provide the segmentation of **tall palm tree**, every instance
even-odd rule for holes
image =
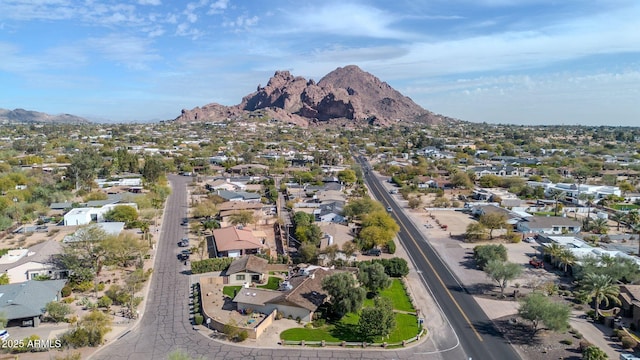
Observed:
[[[609,216],[611,220],[616,222],[617,226],[617,231],[621,230],[620,229],[620,223],[626,220],[627,219],[627,215],[621,212],[616,212]]]
[[[626,219],[627,225],[630,229],[635,225],[640,224],[640,214],[637,210],[633,210],[629,212],[628,212],[626,216]]]
[[[568,270],[568,267],[571,266],[575,265],[576,260],[577,260],[575,255],[568,249],[563,249],[558,255],[558,261],[559,265],[563,267],[564,273],[566,274]]]
[[[581,282],[581,286],[583,295],[590,300],[593,299],[595,308],[596,318],[597,320],[599,317],[600,304],[603,303],[608,307],[611,302],[620,305],[622,301],[618,298],[619,292],[619,287],[609,275],[590,273],[585,276]]]
[[[557,216],[558,206],[558,201],[564,197],[565,197],[565,192],[557,189],[551,189],[549,193],[549,197],[555,201],[554,212],[554,216]]]

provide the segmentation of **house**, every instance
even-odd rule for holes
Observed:
[[[502,177],[511,176],[521,176],[519,168],[508,165],[501,165],[497,166],[486,166],[474,167],[472,170],[476,177],[476,178],[480,178],[486,175],[494,175]]]
[[[250,288],[244,288],[239,291],[233,300],[236,304],[238,310],[251,309],[260,313],[269,314],[275,309],[285,317],[298,318],[302,321],[309,322],[313,320],[313,315],[318,308],[327,300],[328,296],[322,288],[322,282],[324,278],[337,272],[336,270],[317,267],[310,270],[303,272],[296,276],[291,277],[282,284],[282,290],[277,291],[264,289]]]
[[[66,280],[55,280],[37,281],[31,280],[26,282],[4,285],[0,285],[0,311],[7,320],[9,326],[20,326],[29,325],[34,327],[38,326],[42,317],[45,313],[45,305],[52,301],[59,301],[61,298],[61,289],[66,285]]]
[[[257,193],[246,192],[242,191],[237,191],[217,190],[217,195],[221,197],[226,201],[231,201],[254,202],[261,202],[261,195]]]
[[[58,269],[51,263],[51,257],[62,252],[62,245],[57,241],[49,240],[33,246],[28,249],[19,249],[9,250],[8,253],[0,257],[0,273],[7,273],[10,284],[32,280],[39,275],[44,275],[48,276],[52,279],[62,279],[67,277],[67,271]]]
[[[546,217],[542,216],[531,216],[517,223],[516,227],[518,231],[525,233],[563,234],[567,233],[572,234],[579,233],[581,230],[581,222],[570,218],[554,216],[550,216]]]
[[[620,285],[619,289],[620,289],[618,297],[621,302],[621,315],[630,319],[637,329],[640,325],[640,285],[624,284],[626,285]]]
[[[65,243],[74,242],[84,238],[84,234],[88,229],[90,227],[96,227],[100,229],[109,235],[117,236],[124,230],[125,224],[124,222],[104,222],[100,223],[96,223],[88,226],[83,226],[76,230],[75,234],[68,235],[64,237],[62,242]]]
[[[253,234],[251,230],[240,227],[229,227],[213,230],[213,235],[214,257],[237,257],[250,254],[255,254],[264,248],[264,244]]]
[[[64,215],[64,226],[75,226],[86,225],[92,222],[101,222],[105,221],[104,215],[108,212],[112,210],[117,206],[129,206],[134,208],[137,210],[137,203],[124,203],[114,202],[110,200],[107,200],[92,204],[100,207],[90,207],[74,208],[72,209]]]
[[[472,207],[471,212],[473,215],[479,217],[483,215],[488,214],[496,213],[504,216],[507,224],[514,226],[523,219],[522,214],[517,213],[501,207],[491,204],[484,204],[482,205],[476,205]]]
[[[322,222],[329,222],[342,223],[346,221],[343,215],[344,207],[344,201],[333,201],[329,202],[320,204],[319,208],[314,209],[313,213],[315,217],[315,221]]]
[[[263,283],[266,277],[265,274],[267,273],[266,268],[268,264],[268,260],[252,255],[237,257],[230,265],[224,274],[225,278],[224,283],[231,285],[242,285],[256,283]]]

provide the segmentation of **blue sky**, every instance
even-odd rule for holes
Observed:
[[[161,0],[113,1],[81,0],[0,0],[0,108],[22,108],[55,114],[69,113],[100,121],[140,121],[173,119],[182,111],[213,102],[234,106],[260,84],[264,85],[277,69],[316,80],[335,68],[355,64],[368,71],[431,111],[473,122],[528,124],[640,125],[640,3],[636,0],[502,0],[286,1],[199,0],[194,2]]]

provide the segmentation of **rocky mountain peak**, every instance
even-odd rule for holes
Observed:
[[[434,114],[424,109],[386,83],[355,65],[349,65],[344,67],[340,67],[326,75],[319,81],[308,80],[300,76],[293,76],[288,70],[276,71],[264,87],[258,86],[256,91],[244,97],[241,103],[232,107],[227,107],[217,104],[211,104],[191,110],[185,110],[176,120],[192,121],[197,120],[215,120],[224,115],[229,116],[244,111],[268,110],[281,117],[285,114],[290,114],[285,118],[299,125],[308,122],[320,123],[337,119],[365,122],[386,125],[400,121],[433,123],[451,120]]]

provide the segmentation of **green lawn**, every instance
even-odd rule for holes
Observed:
[[[269,277],[267,284],[259,286],[256,286],[259,288],[275,290],[278,290],[280,284],[281,278],[277,277]]]
[[[392,301],[393,307],[396,310],[411,312],[416,312],[412,305],[410,301],[409,297],[403,287],[400,279],[393,279],[392,285],[388,288],[380,292],[379,296],[383,297],[388,298]],[[363,306],[365,307],[369,306],[370,307],[374,306],[374,299],[365,299]]]
[[[621,203],[623,204],[613,204],[611,207],[617,210],[622,211],[628,211],[638,209],[640,209],[640,206],[635,204],[627,204]]]
[[[223,289],[223,294],[233,299],[235,295],[242,287],[243,286],[225,286]]]
[[[361,341],[355,330],[359,319],[358,315],[353,313],[349,313],[335,325],[327,325],[321,328],[312,329],[302,328],[294,328],[283,331],[280,336],[282,339],[292,341],[317,341],[338,342],[342,341],[353,342],[357,342]],[[416,315],[397,313],[395,314],[396,322],[396,326],[387,339],[378,338],[373,341],[379,343],[385,342],[392,343],[397,343],[416,336],[419,331]]]

